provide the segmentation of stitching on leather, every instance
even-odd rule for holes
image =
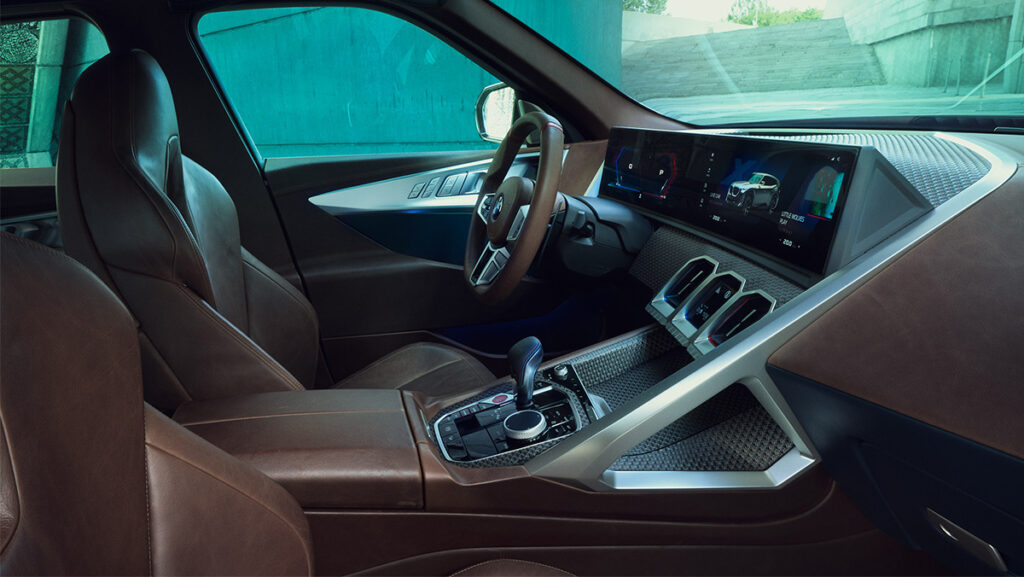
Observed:
[[[223,333],[232,339],[246,351],[256,358],[258,362],[274,374],[282,378],[286,384],[294,390],[300,391],[306,389],[293,378],[294,377],[279,365],[262,350],[246,337],[241,336],[237,329],[217,313],[210,308],[208,304],[182,285],[174,285],[177,289],[185,294],[196,306],[201,312],[214,321],[214,325]]]
[[[152,351],[156,361],[158,361],[171,377],[170,382],[176,387],[176,391],[183,395],[188,403],[194,400],[192,396],[182,383],[178,375],[172,369],[167,361],[157,348],[155,344],[142,329],[137,327],[137,331],[140,344],[140,358],[142,355],[142,343],[143,339],[148,342],[148,346]]]
[[[77,212],[76,221],[80,221],[88,248],[98,264],[103,270],[93,272],[108,288],[120,298],[120,293],[107,268],[107,264],[96,245],[95,239],[90,226],[85,216],[84,205],[81,196],[81,187],[76,156],[71,161],[66,158],[62,161],[73,165],[68,172],[74,180],[73,193],[69,193],[74,206],[73,212]],[[63,122],[67,125],[72,137],[67,145],[73,149],[77,143],[77,115],[70,100],[66,105]],[[58,224],[62,226],[61,219],[62,194],[57,192]],[[58,180],[61,172],[59,169],[57,175]],[[139,323],[132,315],[137,326]],[[65,253],[60,253],[66,256],[70,256]]]
[[[169,211],[160,211],[161,205],[167,210],[167,203],[157,203],[150,194],[151,189],[156,190],[156,185],[142,169],[136,170],[134,163],[130,165],[126,163],[116,151],[115,143],[111,141],[111,147],[115,159],[134,182],[143,194],[142,196],[153,206],[158,217],[164,225],[172,244],[172,251],[171,272],[177,276],[178,243],[171,226],[164,213]],[[132,159],[138,158],[135,140],[135,129],[134,108],[131,104],[134,100],[134,91],[129,91],[128,109],[129,135],[128,140]],[[174,208],[171,216],[176,216],[179,225],[183,229],[188,240],[192,241],[189,246],[195,257],[202,261],[196,242],[178,210]],[[135,68],[133,60],[128,67],[129,81],[129,87],[134,85]],[[113,106],[111,102],[108,106],[111,115],[110,126],[117,126],[113,121]],[[210,283],[208,273],[204,268],[201,272],[208,286]],[[108,98],[113,94],[113,88],[108,86]],[[113,65],[108,72],[113,75]],[[113,129],[110,137],[115,138]],[[176,133],[168,139],[177,137]],[[109,82],[113,84],[112,79],[108,77]]]
[[[310,302],[304,297],[300,299],[292,291],[297,291],[297,289],[289,284],[286,286],[279,282],[271,276],[267,274],[257,266],[246,259],[243,252],[242,259],[243,264],[270,281],[276,286],[280,287],[292,300],[302,308],[306,315],[316,326],[318,322],[315,312]],[[256,257],[250,253],[248,254],[255,259]],[[246,291],[246,297],[248,300],[248,291]]]
[[[152,551],[152,533],[153,529],[152,525],[151,510],[150,474],[149,451],[145,450],[143,451],[145,467],[145,488],[147,531],[147,553],[149,565],[149,572],[151,576],[155,574]],[[147,436],[148,428],[148,414],[144,404],[143,409],[143,432],[144,440]]]
[[[9,240],[14,241],[28,248],[51,254],[52,255],[57,256],[70,262],[77,262],[66,254],[58,251],[53,248],[38,242],[23,238],[5,231],[0,231],[0,235]]]
[[[8,548],[14,541],[22,517],[21,510],[21,499],[18,481],[15,472],[14,464],[15,460],[14,456],[10,449],[11,445],[10,438],[5,421],[2,415],[2,410],[0,410],[0,425],[3,429],[3,434],[6,441],[8,457],[11,464],[11,469],[10,473],[16,499],[18,504],[19,512],[14,524],[11,529],[10,537],[0,550],[0,558],[6,553]]]
[[[503,558],[501,559],[484,561],[463,569],[453,574],[452,577],[456,577],[462,575],[471,570],[485,565],[503,562],[548,568],[567,576],[574,577],[572,574],[561,569],[545,564],[529,561],[514,559]]]
[[[332,411],[314,411],[304,412],[282,413],[267,415],[260,415],[237,417],[231,417],[198,421],[175,421],[186,427],[232,422],[275,418],[311,415],[346,414],[373,414],[396,413],[404,413],[404,410],[336,410]]]
[[[369,371],[375,367],[386,362],[392,357],[398,356],[406,347],[403,347],[389,353],[345,378],[339,384],[344,385],[345,382],[356,378]],[[431,368],[430,370],[420,373],[407,380],[401,385],[394,387],[394,389],[400,389],[406,385],[449,365],[460,361],[462,359],[458,357],[439,366]],[[420,346],[437,347],[442,347],[439,345],[435,345],[431,343],[421,343]]]
[[[398,387],[396,388],[401,389],[434,373],[444,368],[462,361],[462,358],[457,358],[445,363],[432,368],[424,372],[407,381]]]
[[[261,501],[232,483],[187,458],[162,447],[157,446],[147,439],[146,444],[154,450],[159,451],[196,470],[227,487],[252,502],[261,507],[278,519],[288,527],[298,539],[305,556],[309,575],[313,575],[313,567],[305,539],[292,523],[286,519],[268,504]],[[285,490],[267,477],[266,481],[275,485],[283,491]]]

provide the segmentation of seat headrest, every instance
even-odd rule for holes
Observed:
[[[169,83],[162,69],[148,53],[138,50],[108,54],[88,68],[79,79],[71,97],[72,107],[81,114],[87,110],[91,114],[103,113],[114,128],[111,144],[126,168],[137,169],[140,175],[148,179],[151,185],[165,194],[168,193],[169,165],[179,159],[172,158],[172,149],[177,148],[178,128],[176,113]]]
[[[71,235],[84,234],[105,265],[186,284],[206,294],[210,281],[197,244],[177,205],[184,194],[183,162],[174,103],[168,79],[156,61],[144,51],[133,50],[108,54],[89,67],[79,78],[65,111],[60,143],[57,186],[62,223]],[[85,255],[71,254],[94,268],[95,260]]]

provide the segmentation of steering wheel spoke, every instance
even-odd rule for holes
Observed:
[[[520,207],[509,230],[506,240],[509,246],[514,246],[515,241],[519,238],[526,220],[530,207],[529,205],[525,205]]]
[[[491,193],[485,195],[477,208],[476,215],[486,227],[489,221],[489,216],[494,202],[495,194]]]
[[[498,276],[508,262],[510,254],[506,247],[496,247],[488,241],[477,262],[471,275],[470,280],[474,286],[488,285]]]

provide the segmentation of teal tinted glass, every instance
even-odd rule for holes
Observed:
[[[390,15],[366,9],[346,7],[319,7],[315,8],[255,9],[209,13],[200,19],[198,29],[200,40],[220,83],[263,157],[346,155],[483,149],[497,146],[480,138],[475,122],[475,103],[483,87],[499,81],[440,39],[410,23]]]
[[[490,0],[635,100],[662,114],[695,124],[714,124],[860,117],[985,116],[996,118],[1024,116],[1024,4],[1015,0],[562,0]]]
[[[55,164],[64,105],[81,73],[91,64],[109,52],[106,41],[98,29],[86,21],[75,18],[23,22],[0,25],[0,168],[51,167]]]

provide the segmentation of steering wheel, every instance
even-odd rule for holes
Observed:
[[[487,303],[496,303],[508,297],[522,280],[543,242],[557,196],[563,156],[563,130],[557,120],[547,114],[532,112],[520,117],[512,126],[499,147],[484,177],[471,221],[464,262],[465,280],[478,298]],[[540,157],[536,180],[520,177],[505,178],[525,138],[536,130],[540,131]]]

